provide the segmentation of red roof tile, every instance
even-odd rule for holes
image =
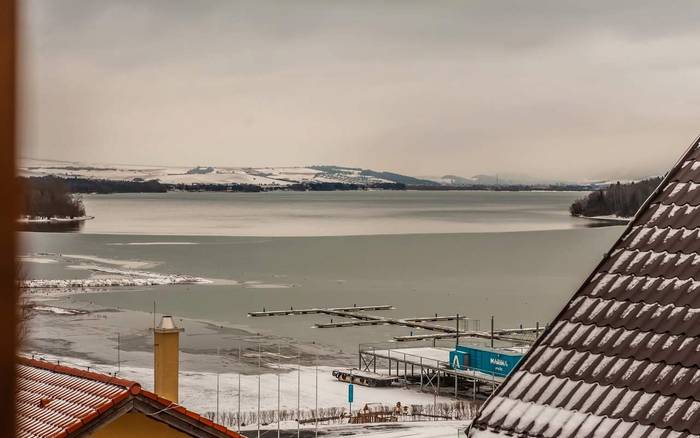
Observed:
[[[18,357],[18,394],[17,399],[18,421],[18,438],[59,438],[79,430],[86,425],[130,397],[145,397],[165,407],[173,406],[172,402],[153,393],[142,389],[139,383],[104,374],[86,371],[40,360]],[[241,437],[237,434],[181,406],[176,406],[173,410],[211,428],[232,437]]]

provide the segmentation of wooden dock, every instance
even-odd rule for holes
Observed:
[[[348,307],[326,308],[316,308],[298,309],[266,311],[265,310],[257,312],[248,312],[248,317],[260,317],[283,316],[319,314],[334,314],[340,312],[352,312],[377,311],[394,310],[395,308],[390,305],[380,305],[378,306],[358,306]]]
[[[340,321],[332,321],[325,323],[316,323],[312,327],[323,329],[387,325],[392,325],[427,331],[431,333],[394,337],[393,341],[402,342],[428,340],[471,338],[485,339],[503,341],[520,344],[529,344],[533,342],[532,335],[536,338],[541,331],[540,327],[493,330],[493,320],[491,331],[459,329],[459,321],[469,321],[467,317],[460,315],[436,315],[427,317],[395,318],[367,314],[368,311],[386,311],[396,309],[391,305],[379,305],[359,306],[355,305],[350,307],[308,308],[270,311],[266,310],[248,313],[248,317],[265,317],[321,314],[344,319]],[[454,327],[436,324],[436,322],[446,322],[453,321],[458,322]]]

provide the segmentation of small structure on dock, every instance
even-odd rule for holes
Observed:
[[[459,345],[450,353],[449,360],[451,368],[458,370],[462,370],[471,369],[499,377],[506,377],[515,367],[519,362],[523,356],[522,352],[514,351],[508,348],[494,348],[472,345]]]

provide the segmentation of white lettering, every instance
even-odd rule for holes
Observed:
[[[490,364],[493,365],[501,366],[505,367],[508,366],[508,363],[504,360],[496,358],[491,358],[490,360]]]

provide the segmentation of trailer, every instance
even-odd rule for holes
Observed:
[[[352,369],[348,370],[333,370],[332,375],[342,382],[351,383],[371,387],[385,387],[390,386],[399,380],[399,378],[394,376],[388,376],[376,373],[366,371],[362,371],[358,369]]]

